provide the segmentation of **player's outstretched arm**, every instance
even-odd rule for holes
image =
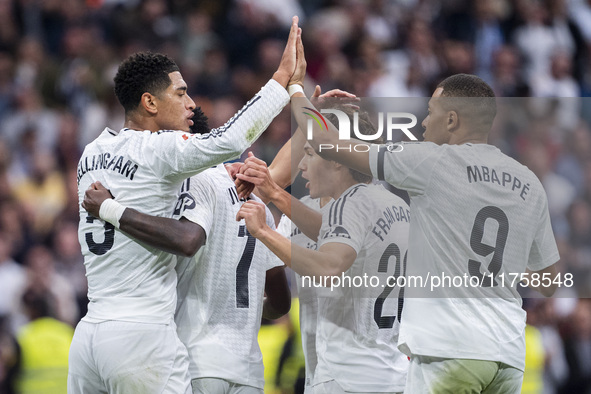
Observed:
[[[248,201],[241,208],[237,216],[237,220],[245,219],[246,225],[249,233],[262,242],[288,266],[301,275],[317,277],[339,275],[351,267],[357,255],[354,249],[348,245],[334,242],[325,244],[317,251],[312,250],[293,244],[286,238],[269,227],[265,221],[265,206],[260,202]]]
[[[289,96],[285,88],[294,72],[296,65],[296,42],[300,30],[297,24],[298,18],[294,17],[285,51],[277,71],[269,82],[229,120],[224,125],[205,134],[192,135],[183,133],[154,133],[142,148],[142,154],[149,154],[153,161],[151,166],[158,176],[178,182],[196,174],[210,167],[233,159],[239,156],[254,143],[267,128],[270,123],[283,109],[289,101]]]
[[[278,68],[272,78],[282,85],[283,87],[287,87],[296,69],[297,63],[297,39],[301,34],[301,30],[298,25],[299,19],[296,15],[292,19],[292,23],[287,43]]]
[[[355,152],[354,147],[361,141],[351,140],[339,140],[337,128],[329,122],[327,122],[328,130],[322,130],[320,126],[313,122],[313,138],[309,142],[314,148],[323,158],[336,161],[370,176],[369,153],[360,148],[360,152]],[[306,114],[310,112],[310,110],[317,111],[316,107],[310,102],[302,92],[296,92],[291,97],[291,101],[292,113],[301,131],[307,130],[307,122],[308,118]],[[298,60],[304,57],[304,50],[300,35],[297,41],[297,52]],[[292,81],[296,81],[299,76],[297,66]],[[297,83],[303,85],[303,77]],[[331,146],[333,149],[326,149]],[[339,149],[335,149],[338,145]]]
[[[303,131],[298,127],[290,139],[279,151],[269,166],[269,171],[274,181],[283,189],[292,184],[299,171],[298,165],[304,154],[304,147],[306,140]],[[326,98],[337,98],[351,100],[359,100],[354,94],[338,89],[331,90],[323,94],[320,86],[316,85],[311,101],[320,106]]]
[[[140,241],[166,252],[184,256],[193,256],[205,242],[206,235],[202,227],[184,218],[177,220],[143,214],[132,208],[127,208],[116,202],[110,192],[98,182],[94,182],[86,192],[82,207],[94,216],[111,223],[121,230]]]
[[[265,291],[266,297],[263,306],[263,317],[267,319],[276,319],[288,313],[291,307],[291,294],[285,273],[285,269],[282,267],[274,267],[266,272]]]

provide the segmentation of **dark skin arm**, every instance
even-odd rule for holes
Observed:
[[[131,208],[126,208],[120,220],[120,229],[129,235],[138,240],[166,252],[187,257],[193,256],[201,246],[205,244],[206,234],[202,227],[184,218],[178,220],[148,215]],[[103,201],[113,197],[110,192],[99,182],[95,182],[85,193],[85,198],[81,206],[98,219],[100,207]]]
[[[291,307],[291,295],[284,268],[285,267],[275,267],[267,271],[266,274],[265,288],[266,298],[263,305],[263,317],[271,320],[276,319],[288,313]]]

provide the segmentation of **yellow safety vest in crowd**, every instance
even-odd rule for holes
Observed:
[[[45,317],[33,321],[22,328],[17,337],[21,350],[22,361],[21,366],[21,372],[17,380],[17,386],[20,393],[25,394],[31,393],[58,394],[67,393],[68,357],[74,331],[72,327],[53,318]]]

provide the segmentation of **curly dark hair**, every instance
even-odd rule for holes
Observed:
[[[190,133],[197,134],[203,134],[211,132],[208,122],[208,118],[202,111],[201,107],[197,107],[193,110],[194,116],[192,119],[194,123],[190,128]]]
[[[126,113],[133,111],[138,107],[142,95],[146,92],[156,95],[163,91],[171,84],[171,80],[168,74],[175,71],[179,71],[179,68],[174,61],[167,56],[162,54],[156,54],[148,52],[141,52],[130,55],[126,60],[122,62],[114,79],[115,85],[115,93],[119,101],[124,108]]]

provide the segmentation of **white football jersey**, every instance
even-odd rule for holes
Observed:
[[[172,207],[177,199],[179,187],[184,179],[214,165],[237,156],[250,146],[287,103],[290,99],[285,89],[273,79],[224,126],[203,135],[193,135],[177,131],[161,131],[155,133],[125,129],[118,132],[106,128],[100,136],[86,147],[78,164],[78,186],[80,219],[79,230],[79,240],[85,261],[89,300],[88,313],[83,319],[90,322],[113,320],[154,323],[168,323],[172,320],[176,303],[176,275],[174,271],[175,257],[133,239],[110,224],[89,215],[81,206],[85,192],[92,182],[100,181],[121,204],[147,214],[159,216],[170,216]]]
[[[352,247],[358,253],[354,263],[343,275],[352,279],[351,285],[346,284],[331,291],[327,288],[323,289],[318,299],[318,328],[316,344],[318,359],[314,384],[335,380],[345,391],[358,392],[398,392],[404,389],[409,360],[396,348],[402,304],[400,288],[386,285],[388,276],[399,276],[404,274],[404,262],[407,249],[410,214],[408,206],[403,200],[379,185],[358,184],[349,188],[336,200],[327,205],[328,210],[323,210],[322,228],[319,235],[318,248],[328,243],[343,243]],[[359,279],[373,276],[382,284],[372,287],[369,282],[360,285]]]
[[[402,143],[403,151],[389,152],[376,144],[370,152],[370,164],[373,175],[409,192],[412,216],[407,276],[428,277],[438,276],[478,278],[484,285],[476,287],[451,285],[444,291],[437,289],[437,298],[419,286],[407,288],[399,344],[404,353],[449,358],[460,358],[499,361],[520,369],[524,369],[525,351],[524,333],[525,313],[521,308],[521,298],[509,281],[509,273],[522,273],[528,268],[534,271],[544,269],[560,259],[550,224],[545,191],[536,176],[524,166],[500,152],[496,147],[487,144],[439,145],[428,142]]]
[[[245,200],[239,200],[234,182],[222,164],[190,178],[184,183],[174,214],[175,218],[183,217],[202,226],[206,233],[206,242],[193,258],[180,258],[177,265],[178,281],[178,302],[175,318],[179,337],[189,350],[190,362],[189,370],[192,378],[216,377],[240,384],[263,388],[264,382],[262,356],[257,339],[262,316],[266,274],[267,270],[284,264],[247,231],[244,221],[236,222],[236,215]],[[275,229],[272,213],[267,209],[267,225]]]

